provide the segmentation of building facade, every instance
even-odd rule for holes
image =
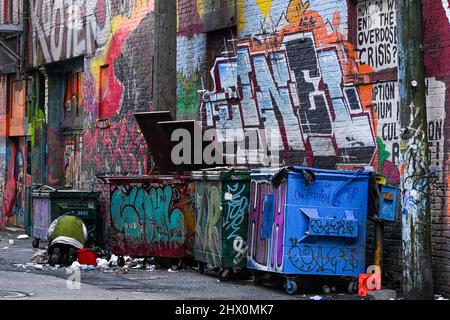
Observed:
[[[400,145],[397,32],[397,6],[395,0],[182,0],[173,1],[149,0],[30,0],[26,6],[19,0],[2,0],[0,7],[2,25],[19,25],[18,32],[2,30],[2,41],[8,41],[19,57],[19,61],[6,49],[1,53],[2,60],[0,100],[0,225],[27,226],[30,220],[29,196],[32,185],[48,185],[52,187],[103,192],[103,215],[107,225],[109,200],[107,187],[102,183],[101,176],[122,175],[142,175],[152,170],[147,147],[133,116],[136,111],[169,110],[177,120],[200,120],[204,128],[229,129],[256,137],[255,150],[264,150],[270,137],[275,143],[282,164],[344,169],[371,167],[394,182],[400,183]],[[427,78],[428,137],[430,142],[433,231],[433,255],[435,286],[437,292],[450,293],[450,270],[449,151],[450,65],[450,6],[447,0],[423,0],[425,58]],[[401,226],[399,222],[385,226],[384,263],[387,281],[400,282],[402,270],[402,245]],[[176,24],[176,43],[172,39],[170,24]],[[251,164],[245,153],[239,160]],[[228,138],[219,134],[217,138],[223,142]]]

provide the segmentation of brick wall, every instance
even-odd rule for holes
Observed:
[[[433,257],[434,285],[438,292],[450,292],[450,233],[449,194],[448,188],[449,176],[449,169],[448,165],[449,155],[449,141],[448,137],[450,97],[450,6],[448,1],[437,1],[425,0],[423,4],[424,28],[424,47],[426,71],[428,79],[428,92],[427,107],[430,114],[437,114],[440,121],[429,125],[429,138],[433,137],[431,149],[436,149],[435,153],[439,155],[439,162],[432,161],[433,176],[432,182],[432,212],[433,232],[432,236],[433,246]],[[436,144],[438,137],[442,137],[440,143]]]

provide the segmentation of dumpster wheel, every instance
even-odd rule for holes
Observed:
[[[231,269],[227,268],[226,268],[219,271],[218,276],[219,280],[224,281],[229,281],[231,279],[233,272]]]
[[[117,264],[120,268],[121,267],[125,266],[125,260],[123,256],[119,256],[121,257],[118,257]]]
[[[32,243],[32,245],[34,249],[38,249],[39,247],[40,239],[37,238],[36,237]]]
[[[203,275],[205,271],[205,264],[202,262],[198,262],[198,269],[199,273]]]
[[[293,279],[286,279],[286,281],[284,285],[284,287],[286,291],[289,295],[293,295],[297,292],[298,288],[296,281]]]
[[[260,285],[262,285],[263,281],[262,280],[262,276],[255,270],[254,272],[253,270],[252,281],[253,279],[253,284],[257,286]]]

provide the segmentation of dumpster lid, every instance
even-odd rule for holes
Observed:
[[[250,170],[246,167],[214,167],[216,168],[204,169],[200,171],[196,171],[192,172],[192,176],[194,180],[224,180],[224,181],[228,180],[232,180],[236,181],[241,180],[250,180]]]
[[[191,180],[191,176],[184,174],[175,174],[171,175],[167,174],[168,175],[155,175],[133,176],[126,176],[108,177],[104,177],[106,183],[111,184],[116,184],[139,183],[155,183],[167,181],[171,183],[175,183],[180,182],[180,183],[185,180]]]
[[[202,143],[202,154],[204,149],[209,143],[203,141],[202,135],[203,133],[202,129],[195,120],[179,121],[173,121],[169,111],[158,111],[156,112],[135,113],[134,115],[146,141],[155,163],[158,170],[164,172],[174,172],[199,170],[206,167],[213,167],[204,163],[203,158],[196,162],[196,158],[195,142],[198,134]],[[180,143],[177,141],[171,141],[172,134],[179,129],[185,130],[190,133],[191,141],[191,158],[189,163],[178,165],[173,163],[171,155],[173,147]]]
[[[58,191],[54,188],[50,186],[46,185],[43,185],[38,188],[33,190],[33,192],[55,192]]]
[[[169,111],[157,111],[155,112],[135,113],[134,115],[137,122],[147,143],[149,149],[155,162],[157,169],[164,171],[169,171],[174,168],[172,162],[170,161],[170,143],[169,145],[170,137],[157,123],[161,121],[169,121],[173,120]]]

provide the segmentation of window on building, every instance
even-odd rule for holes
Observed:
[[[218,58],[233,58],[236,54],[235,50],[237,43],[235,42],[236,38],[237,31],[236,27],[232,27],[208,32],[207,35],[207,44],[206,67],[206,74],[209,74],[209,71],[213,68],[215,63]],[[214,84],[211,77],[206,77],[205,85],[207,90],[214,90]]]
[[[65,133],[64,159],[64,187],[72,189],[81,189],[81,173],[82,151],[82,133]]]
[[[82,84],[83,72],[77,71],[79,72],[71,72],[67,73],[66,80],[66,85],[65,104],[65,108],[66,112],[74,112],[78,118],[80,112],[79,108],[82,104]]]
[[[21,119],[24,117],[24,113],[26,101],[25,94],[25,82],[20,80],[15,80],[15,77],[9,77],[8,82],[8,107],[11,120],[12,119]]]

